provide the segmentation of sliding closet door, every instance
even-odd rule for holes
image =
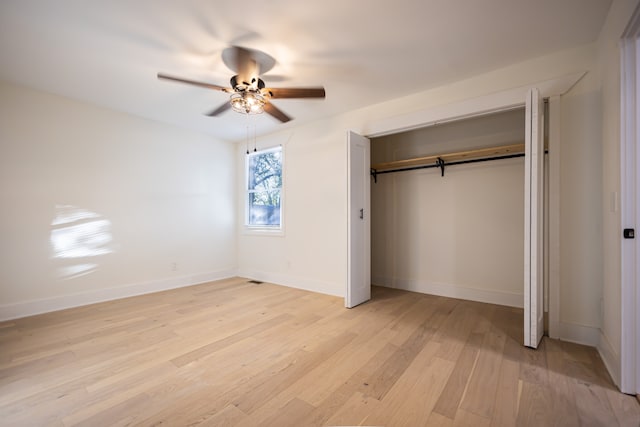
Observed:
[[[543,333],[543,229],[543,163],[544,157],[543,102],[537,89],[532,89],[528,92],[526,101],[525,146],[525,217],[524,304],[524,345],[533,348],[537,348]]]

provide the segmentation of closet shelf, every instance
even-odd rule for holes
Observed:
[[[375,164],[371,166],[370,174],[377,184],[377,175],[405,171],[430,168],[440,168],[441,172],[441,176],[444,176],[446,166],[472,163],[520,157],[524,157],[525,143],[514,144],[449,153],[396,161]]]
[[[371,166],[371,168],[378,172],[402,169],[410,167],[427,165],[436,163],[440,160],[446,163],[463,160],[487,157],[500,157],[515,154],[524,153],[525,148],[523,143],[485,148],[442,154],[438,154],[410,159],[379,163]]]

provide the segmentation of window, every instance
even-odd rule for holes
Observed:
[[[247,172],[247,193],[246,226],[253,228],[281,229],[282,166],[282,147],[247,154],[246,168]]]

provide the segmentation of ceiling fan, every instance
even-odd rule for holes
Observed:
[[[275,65],[275,61],[272,57],[261,51],[236,46],[232,46],[222,51],[222,59],[226,66],[236,73],[231,79],[229,87],[177,77],[161,73],[157,75],[158,79],[166,80],[183,83],[220,91],[230,94],[230,101],[223,104],[205,115],[212,116],[217,116],[230,109],[245,114],[257,114],[265,112],[284,123],[290,121],[291,117],[286,114],[271,103],[271,99],[325,98],[325,89],[321,87],[299,88],[266,88],[264,81],[258,76],[267,72]]]

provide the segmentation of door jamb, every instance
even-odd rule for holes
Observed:
[[[548,111],[548,130],[549,134],[548,147],[549,154],[547,158],[548,164],[548,203],[547,212],[548,218],[547,241],[548,289],[548,316],[549,321],[548,330],[549,337],[556,339],[560,338],[560,208],[560,157],[561,145],[560,141],[561,105],[560,95],[549,96]]]
[[[640,152],[638,145],[640,138],[640,123],[638,119],[640,111],[640,6],[635,11],[621,39],[621,88],[620,172],[621,186],[620,208],[621,216],[621,228],[636,228],[640,222],[640,198],[636,196],[640,186]],[[640,316],[638,312],[640,308],[640,239],[630,239],[621,238],[621,257],[620,261],[621,277],[621,319],[620,366],[620,388],[623,393],[640,394],[640,339],[636,336],[640,330]]]

